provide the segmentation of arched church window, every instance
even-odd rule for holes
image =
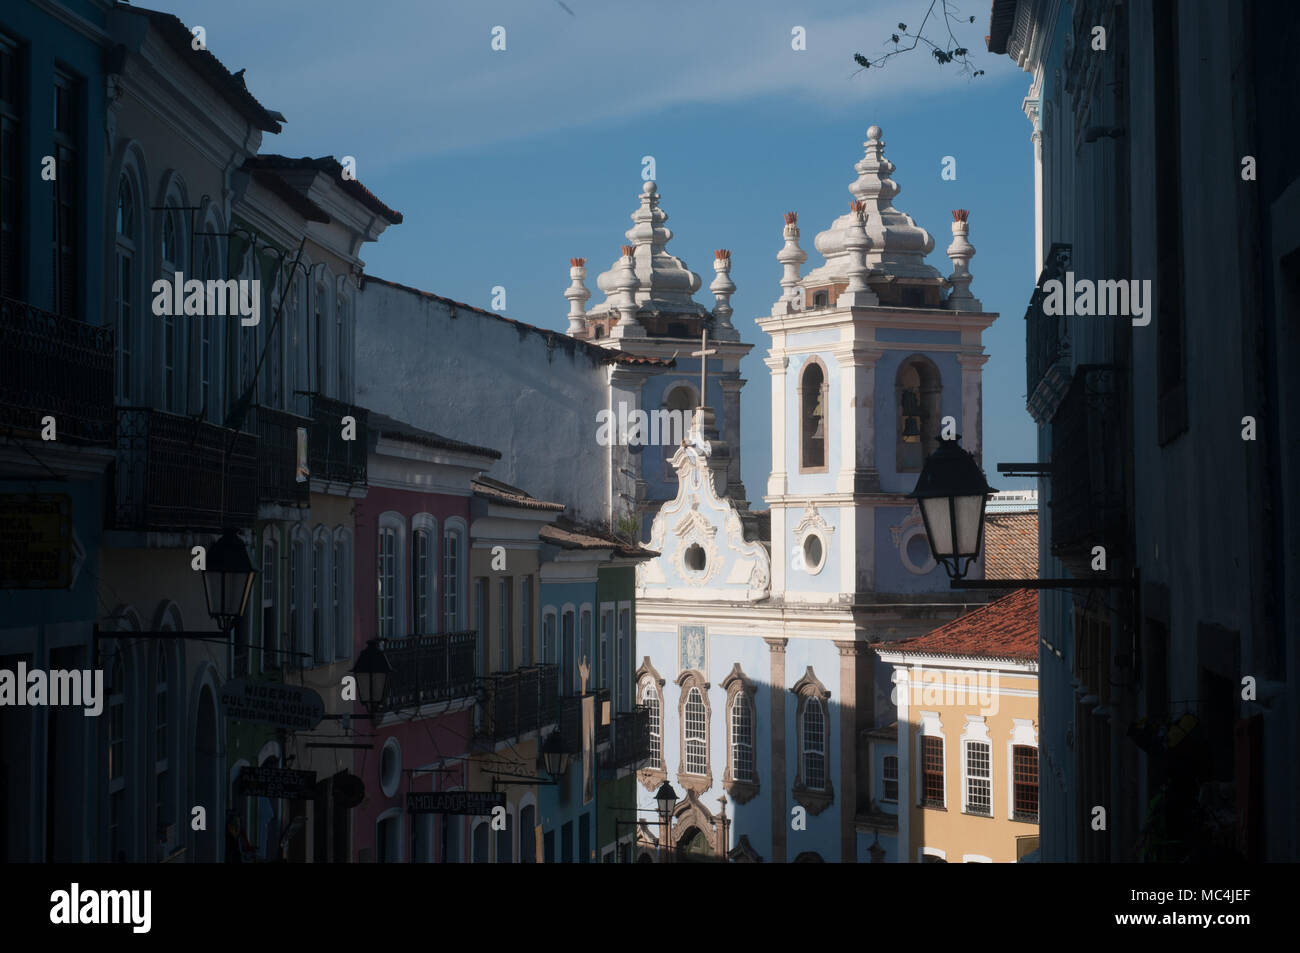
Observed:
[[[922,356],[913,356],[901,365],[896,377],[897,435],[897,461],[899,471],[920,471],[926,458],[937,449],[940,418],[941,379],[938,370],[932,362]]]
[[[791,689],[798,699],[796,714],[798,745],[797,771],[793,788],[793,799],[814,815],[819,814],[834,801],[834,792],[831,777],[829,753],[831,747],[829,709],[830,694],[809,666],[805,673]]]
[[[692,409],[697,406],[694,389],[688,385],[679,384],[668,391],[663,402],[663,408],[667,413],[668,429],[677,440],[664,440],[661,448],[663,463],[663,477],[666,482],[676,482],[676,473],[671,463],[680,443],[689,428]],[[679,425],[682,432],[677,438],[676,430]],[[680,422],[674,425],[675,420]]]
[[[664,762],[664,742],[666,723],[663,688],[665,683],[647,657],[633,675],[633,683],[636,687],[636,697],[645,715],[648,728],[648,747],[647,754],[638,772],[638,780],[647,791],[654,793],[667,778],[666,766]]]
[[[682,692],[679,707],[679,717],[681,746],[678,779],[683,788],[689,788],[700,794],[711,786],[709,735],[711,712],[707,695],[709,687],[699,671],[687,670],[676,680]]]
[[[826,455],[826,443],[827,423],[826,419],[827,391],[825,370],[820,361],[811,358],[801,375],[800,394],[800,417],[801,453],[800,468],[801,472],[825,470],[827,466]]]
[[[814,308],[823,308],[828,306],[828,292],[824,291],[815,292],[813,304]]]
[[[735,663],[731,671],[720,685],[726,694],[727,762],[722,779],[723,786],[734,804],[743,804],[758,793],[759,783],[756,759],[756,686],[743,672],[739,663]]]

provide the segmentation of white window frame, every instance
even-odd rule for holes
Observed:
[[[597,669],[595,654],[595,623],[592,603],[583,603],[579,609],[576,633],[574,691],[582,691],[582,680],[579,670],[585,659],[589,672],[587,691],[593,691],[596,683]]]
[[[599,607],[599,627],[598,686],[602,689],[612,689],[610,674],[611,664],[610,650],[614,647],[613,631],[616,627],[617,611],[614,603],[601,603]],[[621,711],[622,698],[614,698],[615,709]]]
[[[279,651],[284,647],[280,644],[283,597],[280,584],[281,544],[281,535],[278,527],[269,523],[263,528],[260,545],[259,612],[258,628],[260,633],[259,668],[263,673],[278,670],[284,657]],[[272,610],[272,632],[266,632],[267,608]],[[270,568],[268,569],[268,546],[270,550]],[[268,648],[270,652],[269,663],[272,667],[268,670]]]
[[[946,851],[942,849],[924,846],[917,849],[917,859],[918,863],[924,862],[925,856],[932,856],[937,857],[946,862],[947,858]]]
[[[1009,820],[1015,818],[1014,747],[1021,746],[1039,748],[1036,729],[1032,719],[1013,718],[1013,722],[1010,739],[1006,742],[1007,765],[1006,774],[1007,782],[1006,815]],[[1040,780],[1039,789],[1039,816],[1041,820],[1041,796],[1042,792],[1041,775],[1042,753],[1039,749]]]
[[[901,788],[899,775],[900,761],[898,754],[883,754],[881,764],[881,785],[879,793],[879,797],[882,803],[898,804]],[[895,794],[893,798],[888,797],[886,783],[891,780],[895,785]],[[892,779],[887,776],[886,766],[892,758],[894,765],[894,775]]]
[[[984,817],[993,817],[995,813],[995,806],[993,747],[987,724],[984,716],[967,714],[965,726],[961,736],[962,806],[963,813]],[[988,812],[975,811],[971,810],[970,791],[972,780],[977,780],[970,772],[970,746],[976,744],[983,745],[987,751],[989,764],[986,779],[988,786]]]
[[[293,667],[311,667],[315,659],[314,647],[307,644],[309,628],[307,621],[310,609],[311,597],[313,543],[305,526],[298,524],[290,531],[289,605],[293,623],[291,635],[293,642],[293,649],[297,654],[292,657]]]
[[[334,654],[336,659],[350,659],[355,649],[353,642],[352,535],[348,528],[339,526],[334,529],[332,536],[331,567],[338,574],[337,611],[333,591],[330,606],[332,615],[331,626],[334,637]],[[332,572],[330,579],[333,588],[335,576]]]
[[[317,526],[312,535],[311,588],[311,616],[308,621],[308,628],[315,643],[316,634],[313,630],[314,625],[319,625],[319,644],[312,645],[312,654],[315,665],[329,664],[334,658],[334,637],[332,629],[333,607],[330,590],[332,578],[333,541],[327,527]]]
[[[559,633],[558,610],[554,605],[548,605],[543,608],[542,619],[541,644],[539,648],[539,659],[541,664],[556,664],[558,655],[558,637]]]
[[[691,682],[687,687],[682,709],[682,732],[681,736],[683,773],[695,777],[710,777],[709,755],[710,741],[709,707],[706,702],[704,688]],[[690,726],[689,710],[694,696],[698,696],[698,702],[703,722],[703,736],[698,738],[689,736]],[[691,750],[690,746],[692,742],[703,745],[703,752],[701,756],[701,763],[697,765],[701,770],[693,770]]]
[[[962,863],[994,863],[988,856],[975,854],[963,854],[962,859]]]
[[[923,757],[923,737],[938,737],[943,745],[943,802],[940,806],[946,810],[948,805],[947,796],[949,774],[946,761],[947,753],[946,739],[938,712],[928,711],[919,711],[920,725],[917,735],[915,756],[916,772],[916,791],[914,800],[917,806],[925,805],[925,769]]]
[[[645,674],[640,681],[637,696],[640,704],[645,705],[653,701],[657,715],[658,731],[655,730],[654,721],[648,718],[650,744],[648,750],[646,768],[653,770],[664,770],[664,752],[663,748],[664,728],[664,708],[662,694],[653,677]],[[654,757],[656,739],[658,743],[658,759]]]
[[[489,649],[489,628],[490,594],[487,587],[488,581],[487,577],[475,577],[472,582],[472,594],[474,617],[474,628],[476,632],[476,674],[483,676],[488,675]]]
[[[619,697],[616,701],[617,710],[630,711],[630,693],[633,689],[634,633],[635,623],[631,601],[621,601],[617,603],[615,665],[619,682],[616,688]]]
[[[519,618],[521,637],[521,645],[520,662],[521,666],[530,666],[533,662],[533,648],[532,643],[533,635],[532,616],[533,594],[533,575],[526,575],[521,578],[520,589]]]
[[[730,730],[730,744],[728,754],[731,776],[734,781],[750,784],[757,782],[755,767],[756,745],[755,741],[757,712],[753,697],[744,687],[740,687],[732,695],[728,711]],[[739,741],[736,720],[737,711],[742,708],[748,712],[748,731],[749,741],[747,745]],[[748,747],[749,772],[747,777],[741,777],[737,769],[737,751],[742,747]]]
[[[829,785],[831,766],[828,751],[830,744],[830,722],[828,706],[815,694],[809,694],[806,699],[798,726],[799,735],[800,775],[803,786],[810,792],[824,792],[829,790]],[[819,750],[812,749],[808,744],[808,732],[807,727],[808,715],[815,704],[821,719],[821,746]],[[809,756],[815,754],[820,755],[822,762],[822,783],[816,787],[810,783]]]
[[[411,551],[410,564],[411,586],[411,605],[410,634],[435,634],[440,631],[442,608],[438,600],[440,568],[439,553],[439,538],[436,518],[430,514],[421,512],[411,517]],[[429,547],[427,576],[423,581],[423,593],[419,592],[422,583],[416,576],[418,554],[416,544],[416,535],[423,532],[427,534]],[[422,594],[427,604],[427,631],[417,633],[417,600]]]
[[[393,571],[393,601],[392,632],[388,637],[400,637],[409,634],[407,630],[406,609],[408,587],[406,581],[408,562],[406,558],[406,518],[396,511],[385,511],[380,515],[376,531],[376,564],[374,568],[377,584],[382,577],[381,561],[383,557],[381,542],[385,531],[392,531],[394,536]],[[383,637],[380,621],[383,617],[379,602],[380,589],[377,585],[376,596],[376,633]]]
[[[513,653],[512,638],[513,619],[512,606],[513,577],[506,576],[497,578],[497,640],[498,670],[504,672],[512,670]]]
[[[449,517],[444,521],[440,567],[441,577],[443,632],[462,631],[466,629],[466,604],[469,574],[468,557],[468,531],[464,520],[459,517]],[[450,541],[455,539],[453,572],[449,574],[447,568],[448,557],[454,554]],[[452,599],[454,611],[448,614],[447,599]],[[480,632],[480,638],[486,634]]]
[[[117,231],[117,210],[120,203],[115,203],[113,216],[114,244],[114,269],[112,290],[114,325],[118,335],[115,382],[117,399],[127,405],[140,403],[138,390],[140,350],[138,328],[143,323],[141,279],[138,270],[142,257],[147,221],[143,213],[140,177],[134,163],[128,157],[118,177],[119,196],[124,181],[128,189],[133,235],[123,235]],[[120,293],[119,285],[124,259],[128,275],[126,292],[127,314],[123,315],[123,297]]]

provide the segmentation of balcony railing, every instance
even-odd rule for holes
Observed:
[[[47,415],[55,418],[58,440],[112,446],[113,436],[114,331],[48,312],[14,299],[0,296],[0,427],[37,433],[42,429],[41,420]]]
[[[612,744],[600,754],[600,767],[606,769],[635,768],[648,758],[650,748],[649,711],[647,707],[639,706],[630,711],[616,714],[613,719]]]
[[[256,515],[257,493],[256,440],[252,435],[150,408],[117,407],[117,455],[114,478],[113,526],[122,529],[171,531],[215,530],[252,526]]]
[[[1058,363],[1063,363],[1068,373],[1069,345],[1065,315],[1047,315],[1043,307],[1048,294],[1043,290],[1046,282],[1054,279],[1063,282],[1071,264],[1072,245],[1056,242],[1049,250],[1025,315],[1026,335],[1027,396],[1032,410],[1036,404],[1036,396],[1040,383]]]
[[[1115,368],[1105,365],[1079,365],[1052,421],[1051,538],[1052,554],[1062,559],[1073,572],[1087,574],[1093,546],[1102,545],[1112,554],[1123,544],[1124,506],[1121,410]]]
[[[481,738],[498,741],[515,738],[546,725],[555,723],[558,712],[556,687],[558,671],[554,663],[524,667],[511,671],[492,674],[479,680],[480,707],[475,732]]]
[[[299,481],[298,433],[300,429],[307,435],[309,447],[312,421],[285,411],[262,406],[254,406],[249,409],[247,429],[257,436],[257,486],[259,502],[301,507],[309,505],[310,485],[305,473]]]
[[[574,754],[582,750],[582,710],[583,698],[594,697],[594,714],[596,725],[596,745],[602,744],[610,740],[610,726],[601,724],[604,703],[610,701],[610,693],[608,689],[602,689],[582,695],[576,694],[562,697],[559,702],[560,706],[558,729],[567,751]]]
[[[308,457],[312,477],[323,481],[365,486],[367,479],[368,423],[368,410],[318,394],[312,394],[312,415]],[[352,417],[355,423],[354,439],[344,439],[344,417]]]
[[[473,695],[478,634],[473,630],[466,631],[385,639],[378,640],[392,668],[388,683],[387,710],[394,710]]]

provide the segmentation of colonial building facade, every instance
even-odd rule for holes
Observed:
[[[638,569],[638,699],[651,710],[651,761],[641,773],[641,808],[653,810],[655,789],[667,778],[682,794],[668,831],[644,830],[643,845],[666,839],[674,855],[772,861],[866,859],[870,838],[859,832],[858,815],[870,811],[871,779],[863,733],[893,720],[886,678],[867,642],[920,634],[960,613],[964,597],[951,594],[944,573],[931,558],[918,511],[906,497],[942,429],[959,434],[977,458],[980,450],[982,333],[995,318],[971,295],[967,212],[954,212],[950,277],[924,263],[934,239],[892,204],[898,191],[879,127],[872,126],[852,184],[850,209],[815,239],[826,263],[801,277],[804,253],[795,213],[785,216],[782,296],[759,324],[771,337],[773,466],[766,497],[772,508],[769,544],[747,537],[741,504],[732,498],[734,438],[720,431],[710,407],[699,407],[688,442],[676,451],[677,493],[654,517],[649,547],[663,554]]]

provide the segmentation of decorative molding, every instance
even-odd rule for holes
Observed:
[[[710,686],[702,672],[695,670],[682,671],[675,683],[680,687],[678,732],[679,748],[679,761],[677,776],[679,783],[688,794],[692,792],[697,796],[710,789],[712,785],[711,732],[712,716],[709,692]],[[686,730],[685,707],[692,690],[698,690],[705,709],[705,749],[704,754],[705,768],[703,774],[686,773]]]
[[[726,765],[722,778],[723,789],[731,796],[734,803],[742,804],[752,799],[759,791],[760,786],[758,729],[756,686],[744,673],[737,661],[731,671],[719,684],[726,694],[726,702],[724,707],[726,752]],[[736,780],[733,775],[733,765],[734,751],[732,734],[733,728],[733,707],[742,692],[749,707],[751,720],[751,747],[753,763],[752,780]]]
[[[729,860],[736,863],[761,863],[763,859],[752,846],[746,834],[741,834],[736,846],[729,851],[728,856]]]
[[[831,715],[829,701],[831,694],[815,675],[812,666],[808,666],[804,674],[789,690],[798,697],[795,726],[796,734],[796,772],[792,792],[795,801],[806,808],[814,816],[819,814],[834,802],[834,788],[831,776]],[[823,756],[825,760],[825,789],[812,789],[803,784],[804,752],[804,717],[808,702],[813,697],[821,702],[824,720]]]
[[[666,766],[664,760],[665,727],[666,723],[663,688],[666,680],[661,677],[651,662],[650,657],[646,654],[641,665],[633,674],[633,684],[636,688],[637,704],[641,703],[642,688],[646,684],[652,686],[657,696],[659,711],[660,762],[658,767],[645,766],[637,772],[638,781],[649,791],[655,792],[667,778]]]

